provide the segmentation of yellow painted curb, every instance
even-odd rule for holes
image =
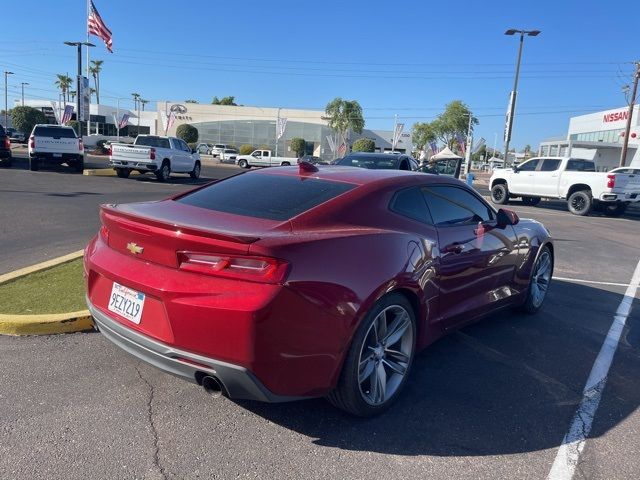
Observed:
[[[47,335],[78,332],[92,329],[93,321],[88,309],[74,312],[57,314],[15,315],[0,314],[0,335]],[[70,254],[17,270],[0,276],[0,284],[19,278],[23,276],[68,262],[83,256],[83,249]]]
[[[76,312],[57,314],[27,315],[8,315],[0,314],[0,334],[5,335],[47,335],[78,332],[93,329],[93,321],[88,309]]]

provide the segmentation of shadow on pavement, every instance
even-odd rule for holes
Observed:
[[[582,396],[583,388],[621,298],[621,294],[577,284],[555,281],[543,310],[537,315],[529,316],[513,311],[504,311],[463,329],[437,342],[416,358],[410,379],[397,403],[384,415],[371,419],[357,419],[347,416],[320,399],[282,404],[263,404],[252,402],[239,402],[242,406],[272,422],[315,439],[313,443],[335,448],[403,455],[467,456],[508,454],[558,448],[561,443]],[[619,347],[591,436],[600,436],[615,426],[639,406],[640,395],[636,380],[640,362],[637,348],[640,314],[628,319],[626,335]],[[611,396],[616,402],[603,401]]]

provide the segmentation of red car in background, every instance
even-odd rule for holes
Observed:
[[[533,314],[542,306],[552,274],[554,249],[548,232],[538,221],[520,220],[514,212],[495,209],[473,190],[453,178],[401,171],[337,167],[316,167],[303,161],[300,166],[258,170],[237,175],[163,201],[101,206],[102,228],[84,251],[87,300],[97,328],[110,340],[133,355],[168,372],[203,385],[210,392],[234,398],[276,402],[326,395],[334,405],[355,415],[370,416],[385,410],[397,398],[408,376],[415,353],[451,330],[505,307],[520,307]]]

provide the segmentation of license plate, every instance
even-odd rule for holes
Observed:
[[[140,324],[145,298],[144,294],[114,282],[113,285],[109,301],[108,309],[113,312],[118,314],[130,321],[136,324]]]
[[[54,153],[53,156],[56,157],[62,157],[62,154],[60,153]]]

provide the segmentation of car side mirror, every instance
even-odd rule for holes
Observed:
[[[497,217],[496,218],[498,227],[503,228],[509,225],[514,225],[518,224],[519,220],[518,215],[514,211],[507,209],[499,209],[497,213]]]

